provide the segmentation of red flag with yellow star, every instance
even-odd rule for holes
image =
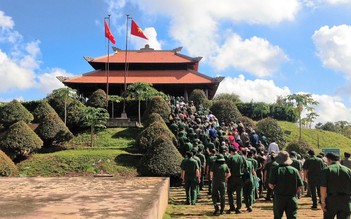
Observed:
[[[106,22],[107,21],[104,21],[105,31],[105,37],[107,38],[114,44],[116,43],[115,39],[110,30]]]
[[[131,27],[131,34],[135,36],[137,36],[141,38],[143,38],[147,40],[149,39],[144,35],[144,34],[142,30],[134,21],[135,20],[132,20]]]

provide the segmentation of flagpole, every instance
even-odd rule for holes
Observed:
[[[107,66],[106,73],[107,71],[106,86],[106,109],[108,112],[108,103],[109,87],[109,60],[110,56],[109,53],[110,41],[108,38],[107,42],[108,40],[107,51]],[[110,13],[105,19],[107,18],[108,20],[108,25],[110,28],[110,15],[111,17]]]
[[[127,80],[126,82],[127,77],[128,67],[127,61],[128,53],[128,20],[131,19],[127,13],[126,18],[126,36],[125,53],[125,64],[124,81],[124,85],[123,102],[123,109],[121,117],[123,118],[127,118],[127,115],[125,110],[126,100]]]

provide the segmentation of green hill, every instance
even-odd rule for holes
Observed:
[[[341,156],[344,151],[351,151],[351,139],[348,138],[340,134],[333,132],[316,129],[302,129],[302,139],[307,142],[310,146],[314,148],[317,153],[321,152],[323,148],[339,148],[341,151]],[[286,146],[291,142],[295,140],[298,140],[299,136],[299,128],[296,124],[288,122],[284,122],[280,121],[279,124],[284,131],[284,134],[287,141]]]

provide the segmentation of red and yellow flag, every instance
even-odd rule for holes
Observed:
[[[109,39],[111,42],[111,43],[115,44],[116,43],[115,39],[110,30],[105,20],[104,19],[105,33],[105,37]]]
[[[135,20],[132,20],[131,27],[131,34],[135,36],[137,36],[141,38],[143,38],[147,40],[149,39],[144,35],[144,34],[142,30],[134,21]]]

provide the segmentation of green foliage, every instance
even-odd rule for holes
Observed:
[[[308,143],[303,140],[297,140],[299,141],[294,141],[289,143],[286,148],[287,151],[289,152],[294,151],[303,156],[303,157],[307,157],[308,153],[307,153],[312,147],[308,145]]]
[[[224,122],[227,124],[231,122],[237,122],[241,116],[241,114],[236,106],[232,101],[228,100],[217,100],[219,101],[214,101],[213,104],[210,109],[212,113],[216,116],[220,123]]]
[[[226,93],[222,93],[217,95],[214,97],[214,100],[229,100],[233,102],[235,104],[240,103],[241,101],[239,95],[238,95],[231,93],[232,94]]]
[[[189,97],[189,99],[191,102],[192,100],[197,110],[198,108],[199,110],[200,106],[209,107],[210,103],[210,102],[207,97],[204,91],[200,89],[197,89],[193,90]]]
[[[289,104],[271,104],[270,107],[270,116],[275,119],[281,121],[286,121],[296,123],[298,120],[298,110]]]
[[[44,100],[33,100],[31,101],[27,101],[21,102],[22,104],[27,110],[33,114],[33,112],[38,105],[39,104]]]
[[[284,133],[282,128],[279,125],[277,120],[270,118],[266,118],[257,122],[256,127],[256,133],[258,133],[260,135],[264,134],[267,138],[267,142],[272,142],[274,139],[281,149],[282,148],[285,146],[286,141],[284,137]]]
[[[163,119],[158,113],[151,113],[149,116],[147,121],[145,122],[144,123],[144,127],[147,127],[151,125],[152,123],[157,122],[163,123],[165,124],[164,120]]]
[[[146,152],[152,145],[157,139],[162,134],[168,137],[172,141],[174,145],[177,145],[177,140],[174,134],[172,133],[164,122],[154,122],[147,127],[142,131],[140,133],[137,137],[135,147],[141,152]]]
[[[3,125],[7,127],[17,122],[22,120],[26,123],[30,123],[34,118],[32,114],[19,102],[16,100],[14,100],[0,108],[0,123],[5,124]]]
[[[81,123],[82,119],[84,115],[85,105],[79,101],[78,100],[74,100],[68,105],[67,110],[67,126],[71,131],[75,133],[76,132],[83,126]]]
[[[171,109],[167,102],[161,97],[159,96],[155,96],[157,97],[153,97],[148,104],[146,109],[143,115],[142,120],[144,122],[146,122],[151,114],[153,113],[157,113],[163,118],[165,122],[168,122],[168,118],[171,112]]]
[[[14,176],[18,171],[16,166],[13,162],[4,152],[0,150],[0,176]]]
[[[174,177],[179,177],[181,171],[180,166],[182,159],[181,155],[177,149],[173,144],[168,136],[164,135],[159,135],[157,139],[153,142],[151,146],[145,154],[140,161],[138,168],[139,174],[143,176],[153,176]]]
[[[43,144],[43,142],[34,132],[24,121],[20,121],[12,125],[11,125],[2,138],[1,137],[0,144],[1,149],[13,160],[17,158],[21,159],[29,156],[29,154],[41,148]]]
[[[253,130],[251,129],[255,129],[255,123],[251,118],[244,116],[243,116],[239,118],[239,121],[244,125],[246,133],[247,132],[249,133]]]
[[[129,154],[125,150],[107,149],[102,150],[68,150],[44,154],[35,154],[28,159],[18,164],[21,175],[32,177],[35,176],[83,176],[92,175],[95,173],[101,173],[112,174],[115,176],[136,176],[136,163],[138,163],[141,157],[140,155]]]
[[[46,116],[39,125],[35,131],[38,135],[44,142],[44,147],[49,147],[55,145],[59,145],[73,138],[73,135],[61,119],[56,113],[51,113]]]
[[[104,90],[100,89],[99,89],[92,93],[92,94],[89,98],[87,102],[87,106],[98,108],[106,108],[106,92]]]
[[[47,115],[52,114],[57,114],[56,112],[50,105],[47,101],[40,101],[37,105],[32,112],[34,118],[33,122],[38,123],[40,123]]]

